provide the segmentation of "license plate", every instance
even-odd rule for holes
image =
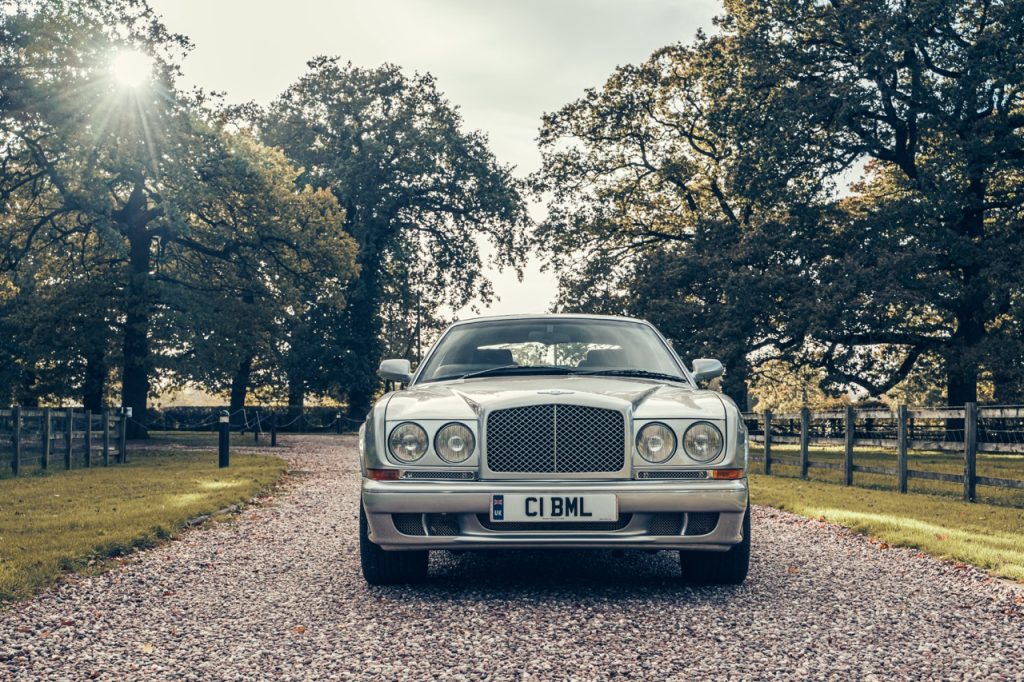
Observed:
[[[616,521],[618,517],[617,500],[614,494],[494,494],[492,498],[490,517],[492,521],[523,522],[583,522]]]

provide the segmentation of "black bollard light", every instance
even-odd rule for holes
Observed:
[[[229,414],[227,410],[222,410],[218,419],[219,433],[219,468],[225,468],[229,466],[229,441],[230,431]]]

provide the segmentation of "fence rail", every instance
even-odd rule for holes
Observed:
[[[119,409],[106,409],[96,412],[72,408],[47,408],[41,409],[14,407],[0,410],[0,463],[7,463],[6,469],[15,477],[30,470],[67,469],[108,465],[128,462],[128,455],[126,445],[126,418]]]
[[[751,454],[751,460],[762,463],[764,474],[771,474],[773,464],[798,467],[801,478],[808,479],[808,470],[817,468],[842,471],[844,485],[853,485],[856,472],[895,477],[898,491],[906,494],[909,480],[917,479],[948,482],[963,485],[963,499],[976,502],[978,485],[1024,490],[1024,480],[981,475],[977,471],[978,453],[1024,454],[1024,406],[979,406],[968,402],[964,407],[916,408],[901,406],[897,409],[848,407],[844,409],[812,411],[806,408],[794,413],[743,413],[751,442],[763,445],[763,455]],[[956,473],[911,469],[909,450],[926,450],[961,454],[962,472]],[[857,446],[894,450],[896,455],[895,466],[855,463]],[[843,446],[843,462],[811,460],[810,445]],[[798,457],[779,456],[772,451],[775,444],[796,444],[799,450]]]

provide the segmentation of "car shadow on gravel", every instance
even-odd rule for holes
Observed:
[[[426,600],[441,598],[447,600],[468,597],[535,598],[541,594],[547,599],[575,599],[584,594],[596,597],[623,599],[649,597],[653,595],[670,596],[697,601],[743,587],[711,587],[691,586],[680,579],[678,554],[673,551],[647,552],[640,550],[613,551],[609,550],[580,549],[576,550],[497,550],[457,553],[437,551],[432,553],[429,578],[424,584],[402,588],[407,598],[412,592]]]

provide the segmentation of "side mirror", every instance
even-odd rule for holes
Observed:
[[[724,373],[724,368],[721,362],[716,359],[710,359],[702,358],[700,359],[695,359],[692,364],[692,371],[695,381],[699,382],[711,379],[720,376]]]
[[[411,380],[412,376],[410,360],[405,359],[386,359],[381,362],[378,371],[378,375],[382,378],[389,381],[395,381],[404,384],[408,384]]]

